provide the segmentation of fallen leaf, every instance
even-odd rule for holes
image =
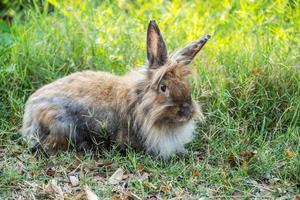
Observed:
[[[78,186],[76,187],[71,187],[72,193],[80,193],[82,190],[82,188]]]
[[[114,173],[109,179],[110,180],[108,180],[110,184],[115,185],[119,183],[123,178],[124,171],[122,170],[124,169],[118,168]]]
[[[73,191],[71,186],[68,184],[64,184],[62,187],[62,189],[63,193],[72,194]]]
[[[292,159],[294,156],[294,152],[290,150],[286,150],[286,154],[289,159]]]
[[[24,200],[26,199],[22,196],[20,196],[16,199],[19,200]]]
[[[123,175],[122,179],[126,179],[131,178],[134,176],[132,174],[125,172]]]
[[[47,185],[43,188],[43,191],[48,194],[51,194],[55,192],[52,187],[50,181],[49,181]]]
[[[111,200],[123,200],[119,197],[121,196],[113,196]]]
[[[142,181],[148,180],[149,176],[149,174],[147,173],[143,173],[142,175],[138,175],[136,178],[137,180]]]
[[[232,153],[229,154],[228,159],[229,163],[232,167],[236,167],[240,165],[246,166],[248,163],[257,153],[256,151],[246,151],[239,153],[237,156]]]
[[[89,187],[89,186],[86,185],[85,188],[86,195],[88,200],[99,200],[97,196]]]
[[[227,179],[227,171],[223,169],[221,172],[222,177],[223,179]]]
[[[165,182],[161,185],[160,190],[160,191],[165,193],[170,192],[172,188],[172,184],[168,181],[166,182]]]
[[[231,199],[235,200],[238,200],[243,199],[244,193],[240,191],[234,191],[232,195],[234,197]]]
[[[182,188],[181,187],[177,187],[172,189],[174,190],[171,192],[174,192],[177,198],[178,197],[182,197],[186,195],[186,191]]]
[[[75,200],[83,200],[84,198],[84,194],[85,196],[84,192],[80,192],[82,193],[77,194],[74,199]]]
[[[241,159],[242,160],[246,162],[249,162],[251,158],[253,158],[256,154],[258,152],[254,151],[244,151],[246,152],[241,152],[239,155]]]
[[[142,198],[141,198],[137,195],[131,192],[130,191],[129,196],[134,200],[142,200]]]
[[[255,76],[260,74],[261,72],[262,71],[258,68],[253,68],[250,72],[251,74]]]
[[[195,168],[192,172],[192,176],[195,177],[199,177],[200,176],[200,172],[196,169]]]
[[[55,193],[62,197],[63,197],[63,192],[60,186],[59,187],[56,179],[51,179],[50,182],[50,184]]]
[[[80,168],[80,167],[84,168],[84,171],[88,173],[89,172],[97,170],[101,167],[105,166],[109,166],[112,165],[113,162],[109,161],[101,162],[100,161],[93,163],[84,163],[77,161],[75,164],[74,166],[74,164],[68,167],[72,169],[72,173],[71,171],[69,174],[73,173],[72,174],[81,169]]]
[[[142,200],[142,198],[141,198],[135,194],[131,192],[122,192],[120,197],[118,197],[119,199],[126,200]]]
[[[157,188],[155,185],[149,182],[144,182],[144,185],[146,188],[156,190]]]
[[[78,177],[76,176],[71,175],[70,177],[69,175],[69,179],[71,183],[71,184],[73,187],[78,186],[80,182],[79,181]]]
[[[279,182],[281,180],[278,178],[272,178],[268,181],[273,185]]]
[[[93,179],[95,182],[98,182],[102,184],[105,182],[105,178],[101,176],[94,176]]]
[[[137,169],[139,173],[140,171],[140,173],[144,171],[144,165],[142,164],[138,164]]]
[[[27,170],[25,166],[22,161],[18,158],[17,157],[16,163],[19,168],[22,172],[27,173]]]
[[[46,174],[49,176],[54,176],[56,172],[56,168],[54,167],[48,167],[46,170]]]
[[[31,171],[31,172],[28,173],[29,176],[32,177],[36,174],[35,173]]]
[[[259,183],[255,180],[251,179],[247,179],[245,182],[248,184],[253,186],[259,189],[261,194],[261,192],[267,192],[269,193],[270,192],[274,193],[275,191],[269,187],[269,186],[262,183]]]
[[[151,195],[146,199],[149,200],[158,200],[158,197],[155,195]]]

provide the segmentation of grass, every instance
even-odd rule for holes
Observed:
[[[11,25],[0,22],[0,199],[12,199],[21,196],[31,199],[54,198],[54,193],[45,193],[45,185],[53,178],[57,179],[59,185],[64,186],[71,171],[80,177],[80,185],[76,191],[65,192],[65,198],[73,199],[87,183],[95,193],[103,198],[119,197],[121,189],[108,183],[107,179],[120,167],[127,173],[128,190],[143,198],[154,195],[158,198],[168,199],[176,196],[188,199],[199,197],[216,198],[264,198],[277,197],[292,198],[300,193],[300,55],[299,47],[300,41],[300,15],[299,2],[292,0],[264,1],[163,1],[133,2],[121,1],[117,3],[110,1],[62,1],[48,0],[56,8],[52,13],[43,12],[36,6],[26,8],[15,16]],[[73,72],[87,69],[108,71],[117,74],[124,74],[129,70],[141,66],[146,59],[145,43],[146,27],[150,19],[156,19],[160,27],[170,52],[205,34],[210,33],[212,37],[198,57],[192,64],[193,72],[193,96],[202,104],[206,119],[205,124],[199,124],[195,140],[187,147],[189,151],[186,156],[175,156],[168,162],[157,160],[143,153],[128,149],[126,157],[113,149],[100,157],[93,155],[78,155],[74,152],[63,152],[50,158],[32,154],[18,132],[21,126],[24,104],[31,93],[43,85]],[[145,179],[141,178],[141,174],[149,175]],[[50,168],[56,173],[49,173]],[[44,3],[45,11],[48,5]]]

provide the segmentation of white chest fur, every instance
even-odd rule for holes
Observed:
[[[155,154],[162,157],[162,158],[166,159],[172,154],[178,152],[184,152],[185,150],[184,145],[191,141],[193,138],[195,127],[195,123],[192,119],[191,121],[175,129],[163,129],[165,128],[160,129],[156,129],[154,128],[150,129],[146,136],[144,134],[145,139],[145,143],[144,144],[146,148],[146,150]]]

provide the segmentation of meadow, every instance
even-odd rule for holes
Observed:
[[[235,199],[274,198],[289,199],[300,198],[300,19],[300,3],[295,0],[258,1],[254,0],[210,1],[168,1],[156,0],[144,1],[68,1],[48,0],[41,4],[35,1],[14,15],[10,24],[0,19],[0,199],[86,199],[85,189],[86,185],[102,199],[198,199],[202,197],[206,199]],[[48,158],[41,154],[33,154],[19,132],[21,127],[24,105],[30,94],[43,85],[73,72],[85,70],[102,70],[121,75],[132,69],[140,68],[146,61],[146,29],[150,19],[155,19],[160,28],[170,52],[206,34],[212,37],[191,65],[192,71],[193,96],[202,106],[206,121],[198,125],[194,141],[187,146],[188,152],[185,156],[174,156],[166,162],[152,157],[142,152],[128,150],[124,157],[114,147],[101,155],[79,154],[75,152],[62,152]],[[112,185],[109,179],[119,167],[123,173],[121,180]],[[70,183],[70,175],[76,180]]]

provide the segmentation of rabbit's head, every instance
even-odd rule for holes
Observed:
[[[140,82],[136,92],[139,96],[138,111],[139,114],[146,119],[143,120],[149,128],[154,126],[177,126],[185,123],[196,117],[202,118],[202,114],[197,104],[191,99],[191,90],[188,78],[190,72],[190,68],[188,65],[205,44],[209,38],[209,35],[202,38],[188,45],[170,56],[168,55],[166,46],[159,29],[155,21],[150,21],[147,33],[147,51],[148,65],[146,71],[146,79]]]

